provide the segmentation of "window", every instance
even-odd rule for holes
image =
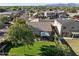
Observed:
[[[74,27],[71,28],[74,29]]]
[[[41,32],[41,36],[50,36],[49,32]]]
[[[63,29],[66,29],[65,25],[64,27],[63,25]]]

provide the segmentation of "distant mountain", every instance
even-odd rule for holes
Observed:
[[[68,6],[79,7],[79,3],[69,3],[65,4],[47,4],[47,6]]]

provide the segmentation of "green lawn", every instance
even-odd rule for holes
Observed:
[[[38,41],[40,42],[35,42],[33,46],[30,46],[30,48],[27,47],[27,45],[14,48],[11,48],[8,54],[9,55],[15,55],[19,56],[20,54],[20,56],[27,55],[31,55],[29,56],[34,55],[40,55],[38,54],[42,51],[40,51],[40,47],[42,47],[44,45],[48,46],[51,45],[55,45],[55,43],[54,42],[42,41]]]

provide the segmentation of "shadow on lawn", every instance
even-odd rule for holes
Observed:
[[[9,50],[12,48],[16,47],[23,46],[22,44],[18,44],[17,46],[14,46],[10,43],[12,42],[7,41],[3,41],[5,42],[0,43],[0,55],[8,55]]]
[[[43,45],[40,49],[41,53],[39,53],[39,55],[44,56],[72,56],[74,55],[70,52],[72,51],[67,50],[63,50],[61,47],[55,46],[50,45],[50,46]],[[68,53],[68,51],[69,51],[69,52]]]
[[[41,51],[40,55],[45,56],[56,56],[61,55],[62,57],[63,53],[62,52],[64,51],[60,50],[60,52],[57,47],[55,46],[51,46],[53,45],[47,46],[43,45],[40,50]],[[59,51],[60,53],[57,52]]]
[[[0,55],[7,55],[7,54],[12,47],[12,44],[10,42],[6,41],[1,43],[0,44]]]

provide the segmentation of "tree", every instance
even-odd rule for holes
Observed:
[[[8,17],[6,16],[2,16],[0,19],[0,28],[3,28],[4,27],[4,23],[8,21]]]
[[[33,37],[32,32],[29,27],[25,24],[26,22],[24,20],[20,19],[15,19],[13,22],[15,23],[11,26],[9,28],[5,38],[13,44],[11,45],[18,46],[20,44],[25,44],[30,45],[28,44],[33,44],[34,40],[33,42]]]
[[[0,12],[5,12],[6,10],[7,9],[0,8]]]

